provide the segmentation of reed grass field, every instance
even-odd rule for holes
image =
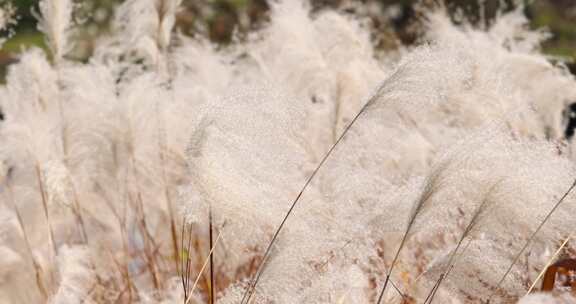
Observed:
[[[372,1],[346,1],[328,6],[305,0],[251,1],[262,8],[254,11],[241,0],[233,28],[221,38],[213,2],[207,6],[180,0],[147,0],[103,1],[104,12],[74,0],[39,0],[31,17],[23,16],[16,2],[0,0],[0,42],[5,48],[5,76],[0,88],[0,303],[100,304],[105,303],[221,304],[372,303],[422,304],[495,303],[544,304],[576,303],[576,142],[576,83],[570,54],[550,51],[551,45],[574,45],[569,32],[557,37],[555,27],[542,27],[529,9],[541,1],[477,1],[474,13],[442,1],[412,1],[393,5]],[[24,44],[29,32],[18,33],[30,17],[41,35]],[[208,17],[186,27],[192,13]],[[95,21],[106,25],[98,31],[89,30]],[[576,22],[563,21],[564,28],[576,27]],[[403,19],[406,8],[410,13],[409,22]]]

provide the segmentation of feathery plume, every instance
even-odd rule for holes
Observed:
[[[73,4],[72,0],[41,0],[39,4],[40,13],[37,17],[39,22],[38,29],[46,35],[47,43],[54,57],[55,62],[59,63],[68,52],[72,49],[73,45],[70,38],[72,23]]]

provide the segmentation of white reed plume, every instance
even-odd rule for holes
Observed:
[[[40,15],[37,17],[39,21],[38,29],[46,35],[47,42],[54,57],[55,62],[60,62],[65,55],[72,49],[73,45],[70,38],[72,22],[73,4],[72,0],[43,0],[39,3]]]

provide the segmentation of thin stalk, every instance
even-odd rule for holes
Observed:
[[[213,256],[215,255],[211,254],[210,253],[209,257],[210,261],[210,304],[214,304],[215,300],[214,296],[215,292],[214,290],[215,288],[214,264]],[[212,213],[212,209],[210,206],[209,213],[209,245],[212,251],[213,245],[213,228]]]
[[[165,131],[164,118],[160,109],[160,102],[156,101],[156,109],[158,129],[158,143],[160,163],[162,171],[162,177],[164,189],[164,194],[170,222],[170,228],[172,239],[172,245],[175,256],[176,269],[178,269],[180,260],[178,244],[178,239],[176,231],[176,224],[168,187],[166,168],[166,155]],[[159,40],[162,34],[162,26],[168,12],[168,4],[166,0],[156,0],[156,6],[158,21],[158,26],[156,34],[156,39],[157,45],[160,50],[158,54],[157,63],[157,73],[161,75],[160,57],[163,57],[167,65],[170,60],[169,53],[169,44],[165,48]],[[170,75],[168,67],[167,66],[168,82],[168,87],[170,92],[172,103],[175,98],[172,83],[172,75]]]
[[[544,219],[539,225],[535,231],[534,231],[518,253],[517,253],[512,262],[506,271],[497,284],[494,290],[488,298],[487,303],[490,303],[491,299],[496,293],[496,292],[504,281],[507,276],[511,271],[513,267],[519,259],[522,254],[527,248],[529,244],[533,241],[536,235],[541,229],[551,216],[574,188],[576,185],[576,179],[569,188],[563,195],[549,212]]]
[[[81,207],[79,201],[78,195],[74,185],[72,186],[73,196],[73,201],[74,205],[73,209],[79,226],[80,226],[80,230],[83,237],[85,244],[89,244],[87,231],[86,228],[85,222],[82,215]]]
[[[392,287],[396,290],[401,297],[402,299],[406,299],[406,297],[405,293],[400,290],[394,282],[395,281],[390,280],[390,283]]]
[[[49,233],[49,241],[52,245],[54,256],[58,255],[57,254],[57,248],[55,243],[55,239],[52,225],[49,213],[48,207],[48,203],[46,195],[45,188],[42,178],[40,166],[36,161],[35,169],[37,180],[38,185],[41,197],[41,200],[45,218],[47,222]]]
[[[180,268],[179,267],[179,260],[180,262],[178,243],[178,238],[176,230],[176,222],[170,196],[170,192],[168,186],[166,170],[166,144],[164,138],[164,134],[166,134],[164,126],[164,120],[162,117],[161,112],[159,108],[159,102],[157,102],[156,106],[158,130],[158,144],[160,165],[162,173],[162,179],[164,190],[164,196],[166,205],[168,212],[170,224],[170,228],[172,240],[172,245],[175,257],[176,269]],[[174,97],[172,91],[172,100]]]
[[[455,262],[454,259],[457,253],[461,246],[463,241],[466,237],[466,234],[463,234],[463,235],[460,239],[456,247],[452,252],[449,258],[447,269],[442,273],[423,303],[426,304],[426,303],[431,304],[441,284],[451,271],[453,268]]]
[[[202,266],[189,293],[188,297],[184,303],[184,304],[188,304],[192,297],[194,291],[200,279],[202,274],[204,271],[210,260],[210,256],[212,256],[213,252],[221,237],[222,233],[221,231],[214,242],[214,244],[211,248],[209,254],[209,257],[206,258],[205,261]]]
[[[446,273],[442,273],[440,276],[440,277],[435,283],[433,287],[427,296],[423,303],[425,304],[427,303],[431,303],[440,285],[444,278],[445,274]]]
[[[46,286],[44,281],[42,277],[42,268],[40,264],[36,260],[33,253],[32,247],[30,243],[29,238],[24,226],[24,222],[20,212],[13,199],[13,193],[12,188],[9,181],[7,185],[8,190],[11,204],[14,209],[19,227],[22,233],[26,248],[30,256],[31,261],[35,272],[35,278],[37,287],[40,292],[42,297],[47,300],[48,298],[48,294]]]
[[[447,277],[455,262],[455,258],[462,244],[465,239],[470,233],[477,223],[480,216],[485,207],[488,200],[484,199],[480,206],[478,207],[470,221],[463,232],[455,248],[450,255],[445,271],[441,274],[438,280],[424,302],[424,304],[428,303],[431,304],[437,291],[444,280]]]
[[[184,261],[180,260],[178,264],[180,275],[182,286],[182,287],[184,291],[185,299],[187,295],[186,282],[185,275],[184,270],[185,272],[184,265]],[[186,224],[185,217],[182,222],[181,231],[181,242],[180,246],[181,250],[184,250],[184,242],[186,229]],[[188,260],[188,253],[186,253],[186,257]],[[181,257],[180,253],[178,256]]]
[[[65,164],[66,163],[69,149],[68,146],[67,128],[68,129],[67,123],[65,117],[65,112],[64,108],[62,104],[62,100],[58,98],[58,104],[59,112],[61,123],[61,131],[60,129],[61,135],[61,139],[62,151]]]
[[[465,246],[457,255],[457,256],[452,264],[448,269],[445,276],[446,277],[449,275],[454,268],[455,265],[458,261],[463,255],[465,251],[467,251],[473,240],[469,239]],[[424,274],[420,274],[415,280],[410,287],[411,288],[424,276]],[[434,286],[433,288],[437,288],[435,287],[438,286],[438,281],[437,281]],[[394,286],[393,282],[391,280],[391,285]]]
[[[82,214],[82,209],[79,201],[78,194],[75,187],[72,183],[73,201],[74,205],[72,208],[73,212],[77,218],[77,222],[79,227],[84,241],[87,246],[90,246],[90,243],[83,215]],[[91,258],[89,263],[96,276],[98,283],[101,283],[101,279],[96,270],[96,266]]]
[[[400,252],[402,248],[403,247],[409,233],[405,233],[401,241],[400,246],[396,253],[388,272],[382,289],[379,295],[378,299],[376,303],[380,304],[383,298],[387,285],[390,281],[391,274],[395,264],[396,264]]]
[[[146,219],[141,187],[139,180],[139,174],[137,169],[136,160],[134,149],[130,149],[129,159],[131,165],[131,169],[130,171],[132,175],[133,181],[136,187],[135,199],[137,204],[135,208],[137,212],[136,215],[139,216],[138,223],[140,224],[141,232],[143,232],[145,249],[144,247],[144,253],[147,259],[147,263],[148,269],[152,278],[152,281],[156,290],[160,290],[161,281],[159,278],[159,274],[157,270],[155,254],[150,249],[150,243],[153,243],[153,239],[149,231]],[[132,147],[135,145],[131,119],[129,122],[128,137]],[[130,193],[128,194],[130,202],[132,202]],[[126,185],[128,184],[128,177],[126,177]],[[129,190],[129,186],[125,187]]]
[[[128,259],[130,258],[130,254],[128,248],[126,233],[123,223],[121,227],[120,227],[122,239],[122,245],[125,256],[125,260],[122,266],[124,268],[122,272],[128,289],[128,302],[131,303],[133,302],[133,297],[132,288],[134,285],[131,278],[130,271],[128,267]]]
[[[68,127],[66,114],[65,109],[62,98],[62,80],[60,65],[61,67],[61,60],[57,60],[54,64],[54,68],[56,69],[56,73],[57,77],[56,82],[58,90],[57,93],[59,117],[60,121],[61,143],[62,154],[64,163],[67,164],[69,152],[69,142],[67,134]]]
[[[529,289],[525,295],[526,295],[530,294],[535,287],[537,283],[541,278],[556,258],[571,239],[573,237],[574,233],[573,231],[563,242],[561,245],[549,260],[537,277],[531,285]]]
[[[127,199],[123,199],[124,210],[123,215],[117,214],[114,212],[119,225],[122,242],[122,249],[124,253],[124,260],[121,266],[123,267],[122,275],[126,283],[128,294],[128,302],[132,304],[133,298],[133,292],[132,290],[135,285],[134,284],[131,277],[130,272],[128,265],[129,260],[131,256],[129,249],[128,242],[126,227],[126,216],[125,212],[127,203]]]
[[[312,173],[301,188],[298,194],[292,202],[289,209],[276,230],[266,249],[257,269],[255,276],[251,281],[241,300],[241,304],[246,303],[249,301],[259,281],[267,261],[268,261],[272,248],[276,241],[287,220],[290,216],[306,190],[328,159],[332,154],[336,147],[340,144],[351,128],[366,110],[379,96],[378,91],[379,93],[386,83],[383,83],[377,90],[375,95],[371,97],[346,127],[342,133],[323,157]]]
[[[382,300],[391,277],[393,271],[398,260],[400,253],[404,247],[410,233],[417,217],[422,209],[432,196],[437,186],[436,184],[441,182],[440,180],[441,176],[440,175],[445,168],[448,164],[448,162],[440,163],[440,166],[433,171],[428,181],[427,181],[418,201],[416,203],[416,207],[411,215],[406,229],[403,235],[402,239],[393,259],[391,265],[388,270],[385,281],[379,295],[378,299],[376,303],[380,304]]]
[[[210,282],[210,275],[211,274],[207,273],[202,275],[203,282],[202,280],[202,282],[204,286],[204,290],[206,290],[208,297],[210,294],[210,287],[211,289]],[[202,246],[201,248],[201,243],[197,238],[194,243],[195,247],[195,251],[197,252],[201,252]],[[196,255],[197,259],[197,261],[196,265],[200,265],[204,262],[203,261],[200,255]],[[210,255],[206,258],[209,259]]]
[[[189,290],[190,282],[191,276],[190,278],[191,262],[190,255],[191,251],[192,239],[192,225],[190,225],[189,230],[188,240],[187,249],[186,273],[185,278],[186,278],[185,283],[185,292],[186,294]]]
[[[146,257],[148,269],[152,278],[152,282],[156,290],[161,290],[161,281],[162,281],[159,277],[158,268],[156,264],[156,260],[153,248],[154,247],[153,239],[148,229],[143,202],[140,193],[138,194],[139,210],[140,208],[139,217],[140,217],[139,222],[142,235],[143,233],[144,245],[144,253]]]
[[[179,248],[178,245],[178,238],[176,230],[176,223],[173,208],[172,210],[172,205],[168,189],[166,186],[165,191],[166,203],[168,208],[169,214],[170,226],[172,241],[173,250],[175,255],[176,265],[176,269],[178,269],[179,265],[180,260],[181,261]]]
[[[333,142],[336,142],[338,138],[338,132],[339,120],[341,113],[341,101],[342,89],[340,83],[338,83],[336,89],[336,93],[334,113],[333,129],[332,132],[333,138]]]

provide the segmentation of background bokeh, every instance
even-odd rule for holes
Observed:
[[[178,27],[186,36],[202,35],[219,44],[226,44],[236,35],[240,36],[249,30],[256,27],[267,18],[268,5],[266,0],[183,0],[182,9],[178,16]],[[319,10],[329,6],[370,18],[377,29],[378,37],[375,37],[382,48],[393,47],[399,43],[409,44],[414,42],[417,36],[417,13],[414,9],[415,0],[310,0],[315,10]],[[547,54],[564,57],[572,61],[576,60],[576,0],[536,0],[526,2],[525,12],[530,18],[534,27],[547,27],[552,34],[552,38],[543,46]],[[92,50],[92,44],[97,37],[110,30],[108,25],[113,13],[113,7],[124,0],[83,0],[77,2],[75,21],[79,25],[77,49],[72,55],[80,59],[87,58]],[[4,67],[15,60],[14,56],[21,48],[33,45],[44,47],[42,35],[37,31],[33,11],[37,9],[38,0],[5,0],[16,6],[19,18],[18,23],[10,32],[16,33],[0,48],[0,67]],[[447,5],[452,12],[462,10],[470,21],[477,22],[489,22],[489,18],[502,4],[504,10],[514,9],[513,0],[446,0]],[[480,15],[488,16],[488,21],[481,21]],[[576,71],[576,65],[570,63],[571,70]],[[479,6],[478,2],[485,2],[484,8]]]

